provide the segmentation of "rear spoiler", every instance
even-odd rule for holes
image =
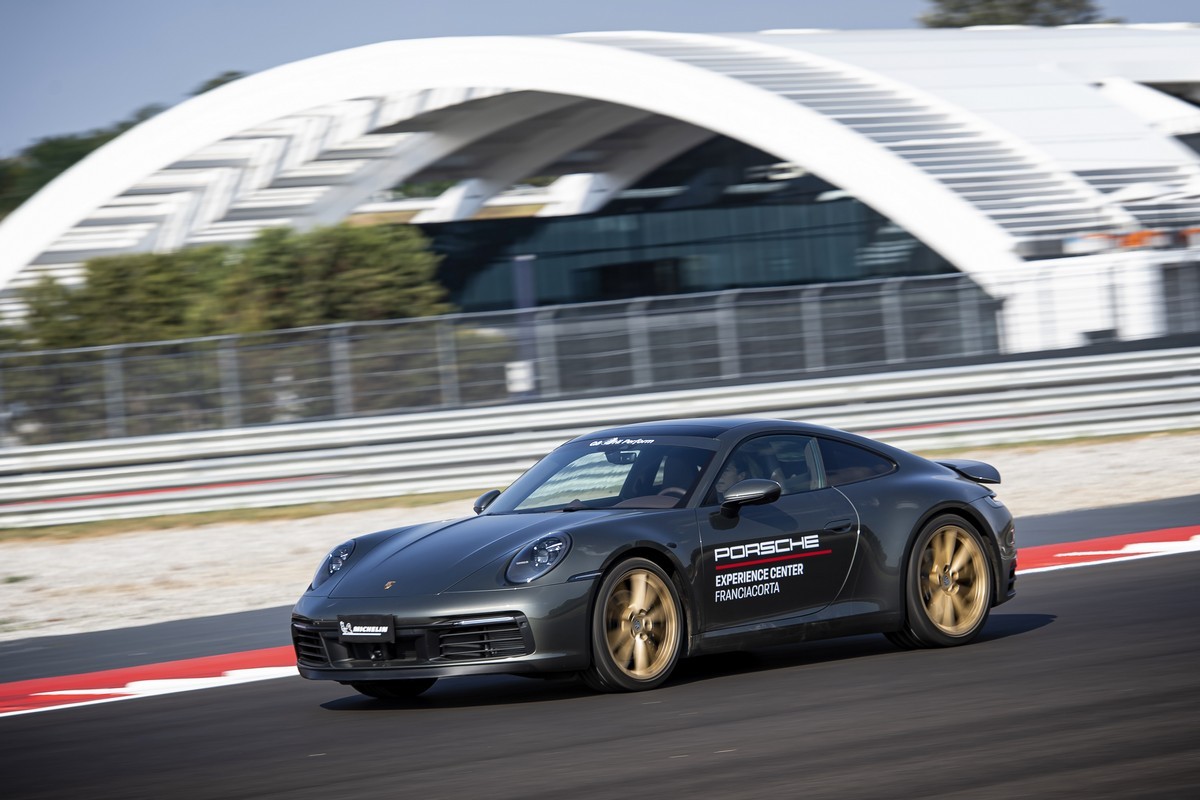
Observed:
[[[962,476],[981,484],[1001,484],[1001,477],[998,469],[989,464],[978,461],[962,459],[940,459],[935,462],[953,470]]]

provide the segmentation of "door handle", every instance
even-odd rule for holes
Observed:
[[[853,526],[853,521],[848,519],[841,519],[826,523],[824,530],[831,533],[845,533],[850,531]]]

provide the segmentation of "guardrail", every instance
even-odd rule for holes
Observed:
[[[913,450],[922,451],[1183,429],[1200,427],[1200,348],[1002,363],[989,365],[493,407],[17,448],[0,451],[0,528],[30,527],[109,519],[503,487],[548,450],[587,429],[668,417],[746,415],[801,419],[859,432]]]

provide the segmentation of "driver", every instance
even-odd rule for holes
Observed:
[[[722,502],[727,491],[734,485],[750,476],[751,470],[746,457],[736,453],[723,468],[715,483],[715,487],[718,497],[718,502]]]

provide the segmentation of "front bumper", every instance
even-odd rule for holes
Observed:
[[[397,604],[368,598],[340,599],[305,595],[293,610],[291,630],[300,675],[312,679],[349,681],[439,677],[497,673],[551,673],[581,670],[590,665],[589,607],[594,580],[490,592],[446,593],[429,598],[407,599]],[[364,614],[392,616],[395,628],[394,641],[346,642],[341,635],[337,617]]]

